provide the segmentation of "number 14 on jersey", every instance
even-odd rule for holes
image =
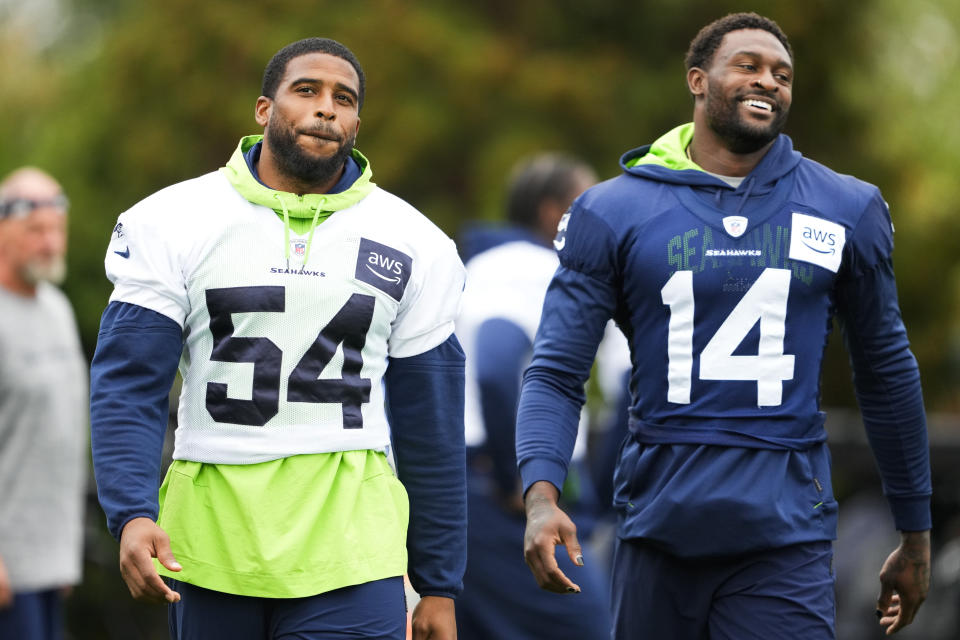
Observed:
[[[784,354],[784,340],[788,297],[791,274],[790,270],[766,268],[726,318],[699,355],[699,379],[704,380],[729,381],[757,381],[757,407],[778,406],[782,403],[783,381],[793,379],[795,355]],[[670,308],[668,335],[668,402],[680,404],[690,404],[693,370],[694,300],[693,275],[692,271],[676,271],[661,289],[662,302]],[[759,346],[757,355],[732,355],[758,320],[760,324]]]

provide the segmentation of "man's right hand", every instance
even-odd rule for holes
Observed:
[[[571,560],[578,566],[583,566],[582,550],[576,536],[576,527],[572,520],[558,507],[559,490],[548,481],[538,481],[529,488],[524,499],[527,521],[524,539],[524,558],[541,588],[558,593],[580,593],[580,587],[571,581],[560,569],[556,561],[555,550],[556,545],[564,545]]]
[[[0,610],[9,607],[13,601],[13,594],[9,578],[1,556],[0,559]]]
[[[156,571],[152,558],[157,558],[164,567],[174,572],[182,570],[171,551],[169,535],[149,518],[141,517],[130,520],[123,528],[120,541],[120,566],[121,574],[134,599],[142,602],[157,603],[174,603],[180,601],[180,595],[167,586]]]

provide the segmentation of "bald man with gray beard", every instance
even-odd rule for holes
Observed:
[[[0,183],[0,638],[62,639],[62,596],[81,580],[83,500],[86,478],[85,452],[87,443],[87,375],[73,311],[65,295],[57,287],[65,275],[67,202],[57,181],[34,167],[15,170]]]

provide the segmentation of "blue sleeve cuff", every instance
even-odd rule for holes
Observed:
[[[416,591],[421,598],[425,596],[444,597],[452,599],[456,599],[462,589],[458,588],[447,591],[443,591],[430,589],[426,589],[423,591]]]
[[[523,462],[520,466],[520,472],[523,484],[522,488],[524,496],[527,491],[535,482],[543,480],[550,482],[557,488],[558,492],[562,492],[562,488],[566,478],[567,472],[567,466],[561,462],[542,458],[534,458]]]
[[[887,497],[893,516],[896,529],[904,532],[925,531],[932,529],[932,520],[929,496],[911,497],[897,497],[889,496]]]

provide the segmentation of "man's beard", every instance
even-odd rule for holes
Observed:
[[[65,278],[66,274],[66,262],[64,256],[57,256],[50,258],[37,258],[27,262],[22,267],[20,273],[22,279],[32,285],[36,285],[42,282],[48,282],[57,285],[61,284]]]
[[[708,90],[706,113],[708,125],[720,139],[724,141],[729,150],[738,154],[752,153],[761,149],[776,138],[782,130],[786,122],[789,109],[782,108],[776,98],[758,91],[748,94],[772,98],[777,103],[778,109],[772,113],[772,119],[765,125],[752,125],[745,122],[740,112],[740,103],[742,96],[732,100],[721,94],[720,88],[713,85]]]
[[[281,172],[306,186],[314,186],[326,183],[340,172],[347,158],[351,157],[356,138],[355,134],[342,141],[338,149],[332,156],[319,158],[308,155],[296,142],[296,134],[278,119],[271,118],[267,127],[267,135],[265,140],[274,156]]]

